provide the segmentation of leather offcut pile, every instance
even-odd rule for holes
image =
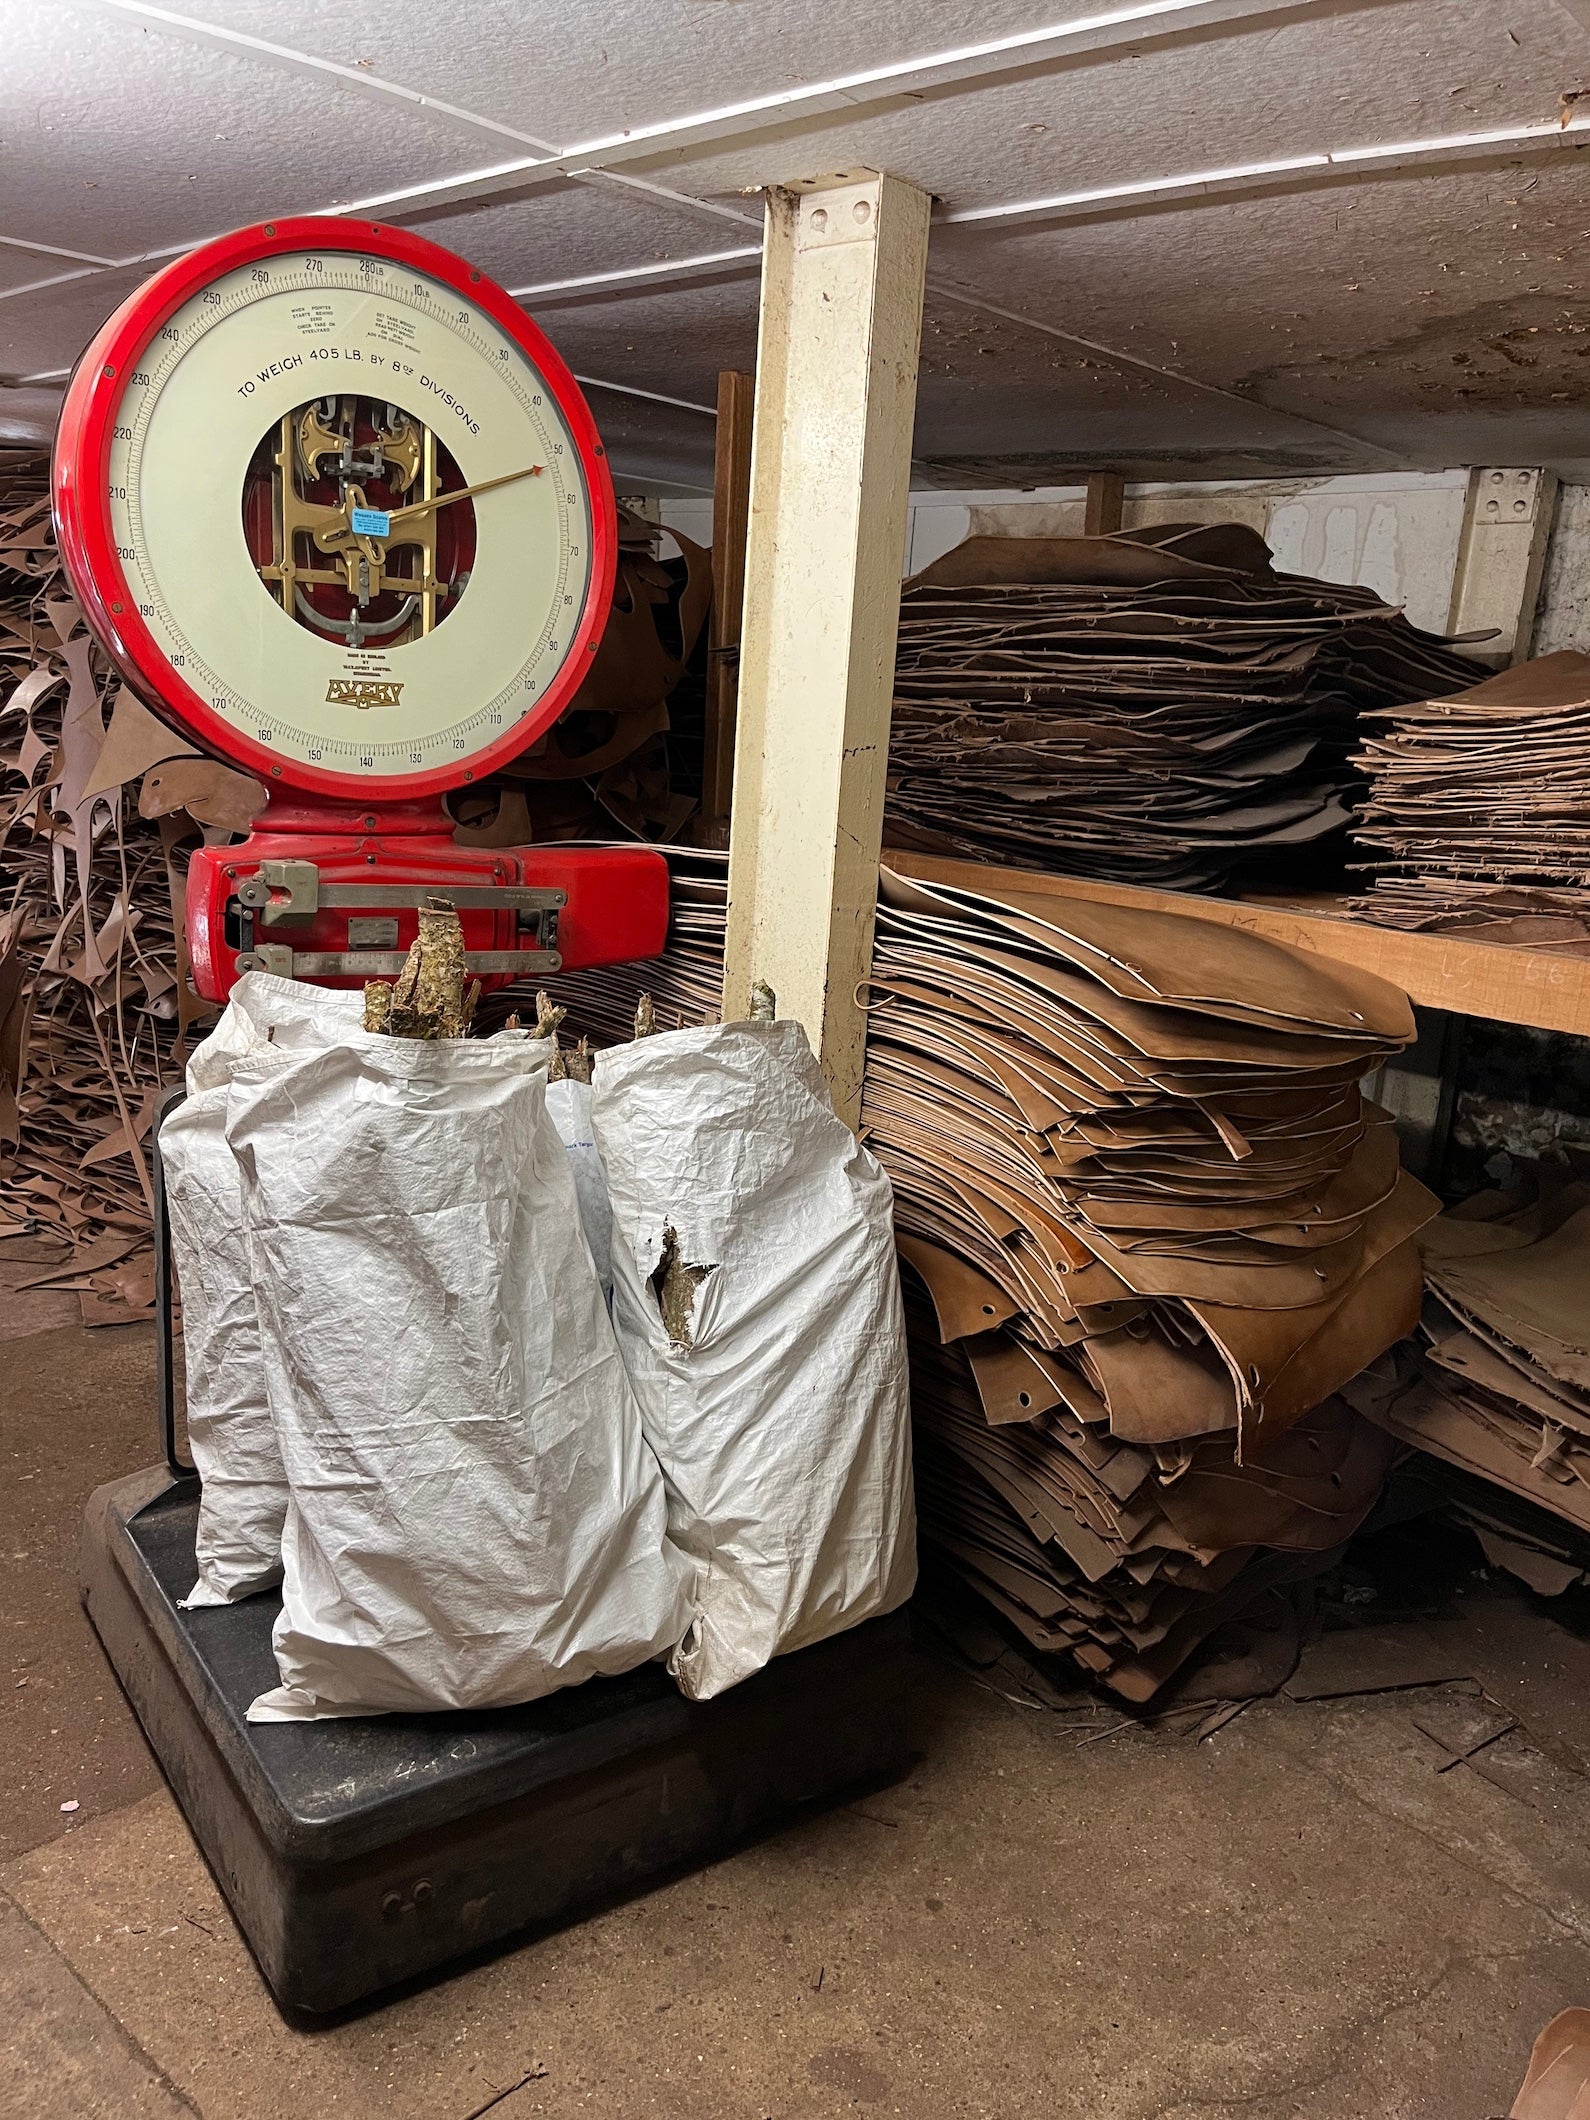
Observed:
[[[1560,1591],[1590,1570],[1590,1185],[1568,1163],[1535,1165],[1513,1189],[1475,1196],[1424,1231],[1425,1302],[1416,1344],[1378,1364],[1347,1388],[1354,1404],[1394,1436],[1458,1471],[1457,1480],[1441,1482],[1450,1510],[1477,1532],[1490,1557],[1549,1595]]]
[[[153,1286],[148,1175],[142,1145],[161,1089],[178,1078],[177,1036],[198,1009],[184,988],[178,941],[184,852],[208,822],[224,834],[254,783],[194,754],[113,682],[61,574],[51,528],[46,467],[37,462],[0,473],[0,836],[7,886],[0,922],[0,1239],[30,1273],[12,1284],[76,1290],[85,1323],[107,1325],[150,1314]],[[125,784],[142,779],[136,806]]]
[[[1355,907],[1376,921],[1413,930],[1471,930],[1477,939],[1590,955],[1590,656],[1566,650],[1511,668],[1456,695],[1370,712],[1359,763],[1371,780],[1357,833],[1360,848],[1375,851],[1373,888]]]
[[[1072,1412],[1068,1378],[1028,1395],[1044,1411],[1001,1426],[979,1386],[979,1372],[959,1345],[941,1346],[924,1307],[908,1301],[919,1535],[930,1548],[1041,1651],[1067,1654],[1130,1701],[1147,1701],[1214,1629],[1250,1606],[1265,1591],[1302,1578],[1335,1553],[1377,1500],[1392,1453],[1389,1440],[1334,1396],[1306,1415],[1255,1462],[1238,1465],[1228,1438],[1204,1438],[1171,1453],[1116,1441],[1105,1421]]]
[[[884,874],[875,953],[864,1118],[868,1142],[894,1181],[900,1253],[924,1284],[912,1318],[924,1540],[1041,1649],[1065,1649],[1131,1699],[1145,1700],[1213,1627],[1274,1582],[1308,1571],[1350,1534],[1376,1498],[1390,1451],[1334,1393],[1415,1323],[1421,1295],[1415,1231],[1436,1212],[1436,1201],[1400,1168],[1389,1118],[1363,1102],[1358,1080],[1413,1035],[1406,998],[1375,978],[1212,922],[1000,886],[995,897]]]
[[[1455,691],[1471,682],[1474,666],[1364,588],[1277,574],[1259,534],[1239,524],[1143,529],[1102,538],[971,538],[906,584],[901,607],[886,836],[890,845],[1165,888],[1212,891],[1232,882],[1338,882],[1351,801],[1358,785],[1350,760],[1364,709]]]

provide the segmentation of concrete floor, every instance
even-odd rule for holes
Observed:
[[[1136,2120],[1482,2120],[1507,2111],[1536,2032],[1561,2006],[1590,2000],[1590,1646],[1520,1599],[1482,1595],[1437,1631],[1462,1665],[1527,1725],[1490,1752],[1492,1779],[1444,1759],[1410,1717],[1473,1697],[1473,1683],[1323,1702],[1261,1701],[1208,1740],[1019,1708],[950,1666],[931,1665],[921,1698],[920,1763],[908,1779],[595,1919],[326,2030],[291,2029],[273,2008],[79,1612],[73,1553],[80,1502],[94,1484],[152,1460],[152,1348],[146,1327],[85,1333],[53,1312],[0,1349],[0,1450],[11,1514],[0,1542],[0,1789],[0,2116],[255,2120],[687,2115],[696,2120],[821,2120],[841,2114]]]

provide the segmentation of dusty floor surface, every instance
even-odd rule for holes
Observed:
[[[920,1706],[920,1762],[908,1779],[564,1933],[533,1942],[348,2022],[313,2032],[287,2027],[271,2005],[76,1603],[74,1547],[81,1502],[94,1484],[151,1461],[152,1347],[144,1327],[87,1333],[50,1315],[0,1348],[0,1456],[10,1514],[0,1538],[0,1790],[0,2114],[26,2120],[201,2115],[207,2120],[686,2115],[702,2120],[822,2120],[840,2114],[1113,2120],[1481,2120],[1506,2112],[1536,2031],[1561,2007],[1590,1998],[1590,1647],[1518,1598],[1479,1599],[1441,1638],[1522,1725],[1473,1764],[1453,1766],[1412,1720],[1473,1701],[1474,1683],[1322,1702],[1262,1701],[1206,1740],[1022,1709],[946,1665],[930,1666]]]

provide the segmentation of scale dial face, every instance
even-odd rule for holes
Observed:
[[[272,783],[362,799],[421,796],[474,779],[531,743],[565,706],[589,667],[611,597],[615,540],[610,479],[589,410],[561,361],[511,298],[450,254],[408,233],[335,219],[278,222],[212,243],[156,277],[111,318],[85,356],[68,393],[55,458],[56,511],[64,558],[91,623],[137,692],[197,741]]]

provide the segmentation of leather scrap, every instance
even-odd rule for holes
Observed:
[[[1586,654],[1565,650],[1522,663],[1453,695],[1375,708],[1366,715],[1363,746],[1354,762],[1369,775],[1369,790],[1354,834],[1372,882],[1354,909],[1379,922],[1417,931],[1468,933],[1477,940],[1590,957],[1590,660]]]
[[[1590,1204],[1581,1204],[1583,1181],[1539,1163],[1516,1194],[1494,1192],[1442,1217],[1424,1232],[1422,1305],[1415,1340],[1344,1388],[1356,1407],[1400,1442],[1426,1454],[1449,1512],[1473,1530],[1492,1559],[1545,1595],[1561,1594],[1590,1570]]]
[[[188,989],[180,953],[180,849],[198,840],[202,823],[168,777],[163,816],[139,813],[138,782],[197,772],[210,795],[222,792],[216,776],[258,787],[195,753],[119,685],[65,591],[50,518],[48,466],[42,459],[0,468],[0,843],[6,864],[6,912],[0,916],[0,1231],[59,1240],[66,1248],[47,1280],[77,1293],[85,1323],[119,1324],[152,1314],[149,1177],[143,1140],[161,1090],[180,1078],[180,1037],[188,1021],[208,1013]],[[214,830],[233,813],[216,806],[205,820]]]
[[[1535,2040],[1524,2082],[1510,2109],[1509,2120],[1590,2120],[1590,2009],[1569,2007],[1553,2018]]]
[[[687,727],[703,712],[697,652],[710,612],[712,585],[711,551],[670,530],[680,557],[661,561],[659,527],[620,505],[617,512],[618,552],[612,606],[589,671],[565,712],[540,739],[454,806],[466,825],[489,818],[493,793],[510,791],[517,798],[509,813],[529,818],[517,841],[506,838],[465,843],[510,844],[532,839],[611,836],[615,821],[626,834],[648,841],[672,841],[697,807],[695,797],[674,786],[668,733],[673,726],[672,701],[679,694]]]

